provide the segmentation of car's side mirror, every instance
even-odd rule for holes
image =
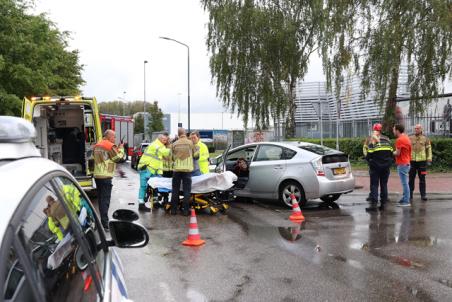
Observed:
[[[147,230],[142,226],[134,222],[117,220],[110,220],[109,225],[110,233],[112,237],[112,241],[108,242],[110,246],[116,246],[122,248],[136,248],[143,247],[147,245],[149,241],[149,236]]]
[[[130,221],[135,221],[139,219],[139,217],[137,213],[132,210],[128,209],[118,209],[113,213],[112,217],[117,220]]]
[[[209,158],[210,165],[217,165],[218,163],[218,159],[216,158]]]

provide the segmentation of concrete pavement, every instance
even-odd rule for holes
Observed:
[[[432,195],[452,196],[452,173],[432,173],[427,175],[426,179],[427,187],[427,196]],[[354,170],[353,175],[355,176],[356,186],[355,191],[351,194],[367,194],[369,191],[369,184],[370,180],[369,175],[367,170]],[[396,171],[391,171],[388,183],[388,191],[390,195],[398,194],[402,194],[402,189],[399,177]],[[419,181],[416,177],[415,190],[415,197],[419,195]]]

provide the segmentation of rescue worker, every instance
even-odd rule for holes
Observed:
[[[430,165],[432,161],[432,152],[431,143],[428,137],[424,136],[422,130],[422,125],[418,124],[414,127],[415,134],[409,137],[412,145],[411,160],[411,165],[409,175],[410,201],[414,200],[413,199],[413,194],[415,187],[415,183],[416,173],[419,177],[419,188],[422,201],[427,201],[426,190],[426,183],[427,165]]]
[[[199,151],[199,158],[194,160],[194,170],[192,174],[192,176],[196,176],[209,173],[209,156],[210,156],[208,148],[200,139],[200,135],[198,131],[193,131],[190,136],[190,138],[195,146],[196,146],[198,151]]]
[[[166,178],[172,178],[173,174],[173,169],[172,164],[171,155],[170,153],[167,157],[163,157],[163,169],[162,167],[163,172],[162,176]],[[162,207],[166,210],[168,209],[167,206],[169,203],[169,192],[164,191],[166,192],[161,192],[161,194],[163,198]],[[170,141],[168,138],[168,144],[167,142],[166,146],[171,152],[171,146]]]
[[[112,187],[112,179],[115,171],[116,165],[124,156],[124,152],[123,145],[115,146],[115,132],[109,129],[105,131],[103,139],[94,146],[93,153],[95,165],[94,166],[94,176],[96,184],[99,204],[99,209],[101,218],[101,222],[105,230],[108,230],[108,213],[110,202]]]
[[[385,203],[388,201],[388,192],[387,185],[390,173],[390,168],[393,162],[393,150],[389,138],[381,134],[381,124],[375,124],[373,127],[374,132],[370,140],[366,158],[369,164],[370,182],[371,182],[370,189],[370,206],[366,208],[366,211],[376,211],[378,202],[378,189],[380,186],[380,210],[384,210]]]
[[[150,177],[161,177],[163,173],[163,159],[169,156],[171,150],[166,147],[169,139],[168,133],[164,132],[166,133],[159,134],[158,138],[153,141],[145,150],[139,161],[138,168],[140,176],[140,186],[138,196],[139,210],[142,211],[149,212],[151,209],[151,204],[147,200],[145,203],[144,199],[147,187],[147,183]]]
[[[179,203],[179,194],[181,181],[183,185],[183,195],[184,197],[182,205],[182,212],[184,216],[189,216],[189,203],[191,192],[191,185],[192,183],[191,174],[194,168],[193,159],[200,156],[191,140],[187,139],[185,129],[179,127],[178,132],[178,140],[172,144],[171,153],[173,164],[172,194],[171,201],[171,214],[176,216]]]

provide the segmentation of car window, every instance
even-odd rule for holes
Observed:
[[[324,146],[312,144],[313,145],[300,145],[299,148],[319,155],[325,155],[337,153],[338,151]]]
[[[34,299],[29,283],[25,276],[23,267],[18,258],[15,249],[12,247],[10,247],[8,256],[6,260],[6,269],[4,278],[5,282],[4,287],[4,297],[3,295],[5,301],[33,301]]]
[[[68,215],[78,215],[79,208],[74,203],[69,206],[70,214],[65,210],[62,203],[51,184],[47,182],[27,204],[29,205],[23,218],[23,222],[19,227],[18,236],[32,263],[36,279],[40,280],[39,284],[44,284],[44,291],[46,295],[46,301],[65,301],[69,299],[73,301],[94,301],[98,300],[98,294],[89,270],[87,268],[90,257],[84,253],[80,242],[74,238],[74,230],[76,226],[72,225]]]
[[[235,161],[240,158],[245,158],[249,163],[253,157],[256,147],[254,146],[250,147],[242,148],[241,149],[234,151],[228,154],[227,159],[227,161]]]
[[[105,254],[101,247],[106,245],[102,242],[102,238],[100,234],[101,225],[98,220],[95,219],[95,210],[85,196],[69,178],[63,177],[57,177],[55,181],[66,203],[70,207],[78,207],[77,211],[73,211],[77,214],[76,219],[79,223],[77,227],[81,228],[85,236],[86,241],[90,249],[91,255],[96,261],[97,269],[102,275],[104,270]]]
[[[293,158],[296,154],[297,152],[293,150],[287,148],[283,148],[282,160],[283,159],[288,160]]]
[[[260,161],[279,160],[284,159],[283,156],[283,148],[279,146],[269,145],[260,145],[255,161]]]

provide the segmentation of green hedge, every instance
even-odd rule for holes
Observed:
[[[452,139],[448,138],[435,138],[431,141],[432,143],[433,157],[432,169],[439,171],[452,171]],[[340,150],[348,154],[351,161],[363,161],[363,157],[362,148],[365,138],[361,137],[359,138],[343,138],[339,139],[339,146]],[[336,139],[323,139],[324,145],[334,149],[336,148]],[[301,141],[313,143],[320,144],[320,139],[295,138],[289,140],[294,141]]]

